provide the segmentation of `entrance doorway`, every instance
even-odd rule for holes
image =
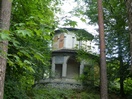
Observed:
[[[67,78],[74,79],[79,77],[80,64],[75,60],[75,57],[70,57],[67,62]]]
[[[55,67],[55,78],[62,78],[62,64],[56,64]]]

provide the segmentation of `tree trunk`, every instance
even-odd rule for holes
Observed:
[[[104,27],[103,16],[102,1],[103,0],[98,0],[98,17],[99,31],[100,46],[100,92],[101,90],[100,97],[102,99],[108,99],[107,84],[107,76],[106,63],[105,48],[105,44],[104,31]]]
[[[123,67],[123,60],[121,54],[119,54],[120,67],[120,91],[121,99],[125,98],[124,97],[124,73],[123,70],[124,72]]]
[[[3,32],[9,30],[10,25],[10,21],[11,9],[11,0],[0,0],[0,28],[2,30],[0,30],[2,34]],[[4,82],[5,78],[6,64],[6,59],[8,47],[8,41],[0,41],[0,50],[1,48],[0,57],[0,99],[3,99],[4,89]]]
[[[131,62],[131,69],[130,67],[132,73],[132,0],[127,0],[126,4],[128,13],[129,26],[130,38],[130,48]]]
[[[120,64],[119,75],[120,73],[120,91],[121,99],[123,99],[124,95],[124,73],[123,66],[124,64],[123,63],[122,50],[123,49],[121,45],[121,41],[122,37],[121,39],[119,32],[120,33],[118,30],[118,38],[119,36],[118,41],[118,50],[119,48],[118,56]]]

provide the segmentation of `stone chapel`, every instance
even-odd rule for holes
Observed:
[[[87,36],[88,32],[87,31],[83,29],[71,28],[63,28],[55,31],[55,34],[53,38],[52,51],[51,68],[51,78],[48,80],[46,81],[48,82],[53,86],[58,86],[58,87],[62,86],[65,87],[69,87],[76,88],[81,86],[81,81],[80,83],[77,79],[81,76],[79,75],[83,74],[84,67],[86,64],[83,60],[81,61],[77,61],[76,57],[77,53],[77,49],[83,48],[81,47],[84,46],[91,46],[91,41],[85,41],[79,40],[75,32],[79,32],[78,31],[86,33]],[[91,34],[88,35],[92,36]]]

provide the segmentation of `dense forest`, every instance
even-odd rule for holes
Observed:
[[[52,39],[54,35],[55,31],[60,25],[60,21],[63,20],[64,22],[63,26],[67,26],[74,27],[77,25],[77,22],[66,16],[62,17],[58,17],[58,14],[61,13],[61,6],[63,6],[63,0],[1,0],[0,11],[0,99],[109,99],[131,99],[132,97],[132,46],[132,1],[130,0],[75,0],[74,2],[79,5],[74,8],[73,11],[70,11],[71,16],[75,16],[79,18],[88,25],[99,26],[96,30],[98,34],[94,36],[93,40],[96,45],[94,46],[99,46],[100,53],[94,53],[92,57],[95,60],[91,60],[91,64],[98,65],[100,69],[100,73],[95,72],[96,75],[94,80],[94,84],[88,83],[88,79],[92,79],[92,75],[88,77],[87,73],[82,75],[79,80],[87,87],[81,90],[64,89],[60,89],[42,86],[39,86],[39,81],[47,77],[43,74],[51,74],[50,66],[51,68]],[[88,51],[82,49],[77,52],[78,53],[77,58],[89,59],[90,56]],[[81,35],[82,39],[86,40],[85,35]],[[85,72],[90,72],[90,70],[86,69]],[[100,47],[102,43],[104,47]],[[35,86],[37,82],[38,86]]]

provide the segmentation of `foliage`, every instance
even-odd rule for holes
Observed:
[[[60,89],[55,88],[47,87],[40,86],[38,87],[33,88],[32,93],[28,94],[30,97],[30,98],[35,99],[100,99],[99,90],[99,88],[95,88],[97,87],[91,89],[83,90],[79,90],[75,89],[77,90],[65,89],[66,90]],[[118,94],[110,93],[109,95],[109,99],[119,99],[119,95]],[[131,99],[131,98],[130,94],[126,99]]]
[[[73,27],[77,26],[77,22],[69,19],[66,19],[64,25],[64,26],[68,26],[69,25]]]
[[[127,12],[124,0],[104,0],[103,3],[104,21],[105,32],[106,50],[107,61],[108,71],[108,75],[109,87],[112,88],[112,82],[116,81],[116,85],[120,83],[120,92],[124,93],[123,92],[123,88],[125,85],[125,80],[130,76],[131,76],[129,71],[130,61],[130,54],[129,37],[128,26],[127,21],[128,23],[127,16]],[[98,21],[97,4],[97,0],[83,0],[84,2],[80,8],[79,7],[79,12],[83,12],[83,15],[88,16],[86,17],[90,19],[90,22],[87,24],[92,24],[96,25]],[[99,45],[99,40],[96,39],[96,40]],[[120,79],[118,82],[115,80]],[[76,0],[76,1],[81,2],[81,1]],[[76,12],[78,10],[77,8]],[[124,90],[126,91],[125,88]],[[85,8],[84,6],[85,4]],[[97,31],[98,33],[98,30]]]
[[[69,98],[71,97],[76,98],[80,96],[73,96],[76,92],[70,90],[50,89],[52,88],[46,89],[47,88],[37,89],[32,89],[32,87],[36,81],[43,79],[45,73],[47,72],[50,65],[50,43],[55,29],[58,23],[55,19],[55,13],[60,9],[56,6],[61,2],[58,0],[27,0],[23,1],[19,0],[13,0],[12,14],[11,19],[11,27],[10,31],[1,31],[4,32],[0,34],[0,40],[9,40],[8,61],[5,84],[5,99],[18,99],[22,98],[25,99],[29,98],[28,95],[34,99],[43,99],[43,97],[47,97],[47,99],[56,99]],[[117,1],[119,0],[103,0],[104,8],[104,13],[105,25],[106,39],[107,51],[106,49],[108,64],[108,74],[110,90],[118,90],[119,86],[119,78],[121,77],[123,78],[124,86],[126,94],[131,94],[132,87],[131,86],[132,83],[128,69],[130,62],[129,52],[128,30],[125,5],[123,0]],[[82,12],[80,8],[77,13],[85,14],[91,20],[88,24],[97,24],[97,4],[96,0],[85,0],[84,4],[86,5]],[[79,50],[78,55],[80,56],[79,60],[86,59],[85,61],[88,62],[89,66],[93,65],[98,66],[99,61],[98,56],[87,53],[83,50]],[[98,99],[98,95],[94,96],[92,93],[88,94],[84,92],[79,94],[83,98],[80,99]],[[85,31],[80,29],[83,34],[79,34],[80,31],[76,32],[80,40],[85,39],[83,40],[93,39],[92,35],[83,36]],[[71,20],[67,20],[65,25],[70,25],[74,27],[76,26],[76,22]],[[99,69],[95,68],[95,78],[98,78],[97,73]],[[87,77],[89,74],[86,75],[81,78],[87,81]],[[123,64],[121,68],[121,60]],[[85,70],[89,72],[89,69]],[[118,86],[114,86],[114,84],[117,85]],[[81,20],[85,21],[84,19]]]
[[[94,86],[99,86],[99,59],[98,55],[95,54],[90,52],[90,51],[85,48],[82,47],[81,49],[78,49],[77,54],[77,60],[83,62],[84,64],[84,68],[83,73],[80,77],[79,79],[80,79],[82,83],[85,87],[86,89],[90,87],[91,88],[96,87]]]
[[[124,82],[125,84],[124,85],[126,93],[132,95],[132,86],[131,88],[132,84],[132,80],[129,76]]]
[[[32,94],[31,92],[30,94],[32,99],[99,99],[99,95],[98,92],[94,92],[94,91],[89,92],[85,90],[79,90],[65,89],[66,90],[62,89],[48,87],[44,87],[40,85],[41,86],[33,88]]]
[[[84,87],[85,85],[84,89],[91,88],[95,88],[93,87],[99,86],[99,70],[98,66],[94,66],[93,64],[93,66],[85,65],[83,74],[81,75],[79,79],[80,79],[83,85]]]
[[[19,85],[18,87],[18,82],[13,80],[14,79],[10,80],[9,80],[5,82],[5,88],[4,93],[5,91],[4,98],[5,99],[28,99],[28,97],[25,91],[26,90],[23,90]]]
[[[127,10],[128,23],[129,27],[130,41],[130,56],[132,57],[132,42],[131,44],[132,36],[132,17],[131,19],[132,15],[131,13],[132,7],[131,3],[132,5],[132,1],[131,0],[127,0],[125,1]],[[131,60],[131,65],[130,69],[132,72],[132,58]]]
[[[12,5],[11,27],[10,32],[5,32],[5,33],[1,35],[1,39],[5,39],[9,41],[8,58],[8,60],[5,84],[5,98],[9,98],[10,96],[10,99],[15,97],[15,99],[20,99],[20,92],[22,98],[26,99],[26,95],[32,88],[35,82],[41,79],[43,79],[44,75],[44,74],[48,69],[50,65],[50,45],[51,39],[53,35],[53,32],[57,25],[54,18],[54,13],[58,10],[56,6],[59,2],[59,0],[53,0],[55,1],[47,0],[31,0],[25,1],[17,0],[13,0]],[[14,90],[13,92],[11,91]]]
[[[91,40],[93,40],[94,36],[86,31],[87,30],[80,29],[79,30],[75,32],[77,36],[77,39],[80,40],[86,41]]]
[[[104,17],[106,21],[105,24],[106,37],[107,53],[107,60],[110,61],[108,65],[108,72],[109,78],[115,78],[115,81],[118,77],[120,80],[119,79],[120,86],[120,94],[123,96],[125,90],[124,87],[125,83],[124,85],[125,78],[126,80],[129,75],[129,71],[128,70],[130,62],[130,57],[129,38],[128,28],[127,22],[126,9],[124,1],[116,2],[118,1],[112,1],[112,0],[108,2],[104,2],[104,9],[105,7],[104,13]],[[111,71],[111,70],[115,70],[116,71],[112,73]],[[113,81],[109,79],[109,82]],[[114,5],[118,5],[118,7],[116,6]],[[113,76],[110,75],[112,74],[113,74]],[[120,9],[121,8],[123,9]]]
[[[70,99],[70,98],[73,94],[74,91],[70,90],[66,90],[54,88],[48,87],[42,87],[42,85],[40,89],[40,87],[38,88],[34,88],[33,91],[33,95],[32,99]]]
[[[95,94],[94,92],[94,94],[91,92],[86,93],[88,92],[82,92],[81,95],[81,99],[100,99],[99,94]]]

